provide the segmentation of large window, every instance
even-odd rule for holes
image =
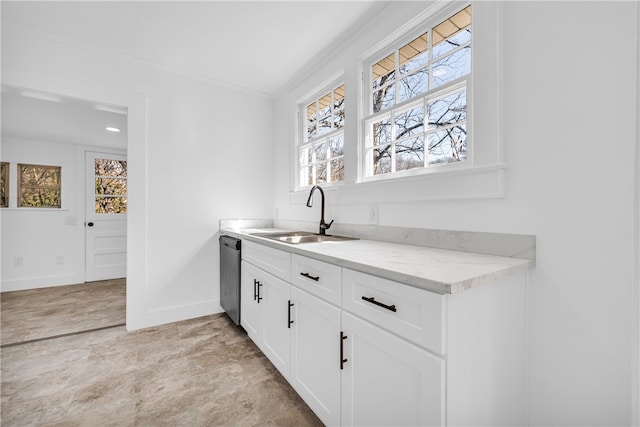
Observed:
[[[1,162],[0,165],[0,207],[9,207],[9,163],[5,162]]]
[[[300,105],[301,129],[302,134],[299,139],[298,154],[299,186],[304,187],[316,184],[344,181],[344,134],[343,130],[345,122],[345,95],[344,84],[334,84],[329,90],[321,91],[318,95]]]
[[[53,166],[22,164],[18,164],[18,207],[28,207],[61,208],[61,166]]]
[[[389,175],[437,165],[456,163],[466,160],[469,141],[467,134],[467,98],[471,72],[471,5],[430,26],[428,24],[422,31],[381,52],[366,63],[367,79],[365,124],[365,177]]]

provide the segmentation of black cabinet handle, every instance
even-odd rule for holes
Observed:
[[[260,288],[264,285],[258,281],[257,282],[257,303],[259,304],[262,299],[263,299],[260,295]]]
[[[301,272],[300,275],[308,278],[315,281],[319,281],[320,276],[312,276],[308,273],[304,272]]]
[[[93,227],[94,225],[94,223],[92,222],[88,222],[87,225],[89,227]]]
[[[292,304],[290,299],[288,302],[288,326],[289,330],[291,328],[291,324],[295,322],[292,320],[291,319],[291,307],[295,306],[294,305],[293,302]]]
[[[258,283],[257,279],[254,279],[254,301],[256,301],[257,297],[257,283]]]
[[[397,310],[395,305],[387,305],[378,301],[375,301],[374,297],[368,297],[362,296],[362,299],[368,302],[373,304],[384,308],[393,312],[396,312]]]
[[[344,333],[342,330],[340,333],[340,369],[343,370],[344,364],[349,360],[345,358],[344,357],[344,340],[348,338]]]

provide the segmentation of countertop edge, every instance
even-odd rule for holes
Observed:
[[[330,256],[305,249],[303,245],[293,245],[265,238],[254,236],[247,232],[240,230],[221,228],[220,233],[280,250],[296,254],[376,276],[440,294],[456,294],[473,288],[483,283],[499,280],[508,276],[524,272],[535,265],[535,261],[522,258],[510,258],[517,259],[522,262],[479,275],[469,279],[453,283],[445,283],[397,271],[378,267],[337,257]],[[496,255],[495,258],[504,258]]]

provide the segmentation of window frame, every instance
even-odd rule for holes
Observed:
[[[18,163],[17,166],[17,207],[20,208],[49,209],[62,209],[62,166],[36,164]],[[57,169],[59,174],[59,182],[57,186],[46,186],[42,185],[34,186],[24,186],[22,180],[22,173],[23,167],[33,167],[51,169]],[[22,188],[50,188],[57,189],[59,193],[59,203],[56,205],[36,206],[22,205]]]
[[[0,162],[0,174],[2,179],[2,183],[3,187],[1,191],[5,192],[4,193],[4,200],[0,199],[0,208],[9,208],[10,188],[10,162]]]
[[[360,113],[359,122],[361,136],[358,146],[358,183],[382,181],[418,176],[427,174],[469,169],[473,167],[473,90],[475,38],[473,29],[474,23],[474,6],[471,10],[471,39],[464,45],[433,58],[432,35],[434,28],[454,15],[472,5],[470,2],[454,2],[440,8],[415,23],[411,22],[401,36],[395,36],[361,56],[362,85],[359,98]],[[390,156],[391,172],[374,174],[372,157],[375,150],[371,125],[385,117],[389,118],[392,129],[394,124],[394,114],[401,113],[420,104],[423,109],[423,166],[404,170],[396,171],[395,149]],[[464,87],[466,91],[466,158],[462,161],[438,164],[429,164],[428,155],[428,136],[435,132],[428,129],[428,103],[458,91]],[[425,92],[400,102],[374,113],[372,106],[372,95],[382,87],[373,88],[372,67],[391,55],[395,58],[395,74],[393,82],[385,85],[397,85],[401,79],[426,67],[428,71],[428,86]],[[435,62],[467,47],[471,45],[469,73],[435,87],[430,87],[433,77],[432,68]],[[421,66],[403,75],[399,73],[399,50],[426,33],[428,34],[428,61],[426,66]],[[393,136],[393,129],[390,143],[393,147],[397,141]],[[395,92],[396,101],[400,96]]]
[[[340,74],[340,78],[331,78],[331,83],[322,85],[320,90],[314,90],[311,95],[305,97],[296,104],[296,115],[297,129],[295,141],[295,188],[300,191],[307,190],[312,186],[318,184],[324,187],[331,187],[343,185],[345,181],[344,169],[345,165],[345,128],[347,119],[346,108],[346,93],[344,76]],[[316,133],[318,129],[317,125],[321,119],[327,117],[331,119],[331,130],[321,135],[316,134],[315,138],[309,140],[308,133],[307,107],[312,103],[316,102],[316,111],[320,110],[319,103],[327,94],[331,95],[331,109],[326,115],[316,117]],[[330,181],[330,165],[333,160],[342,162],[342,179],[337,181]],[[332,157],[331,141],[342,137],[342,154]],[[317,168],[321,163],[325,165],[326,181],[318,182]],[[315,147],[324,144],[326,147],[324,159],[317,160]],[[341,88],[343,92],[343,101],[340,107],[336,108],[336,103],[334,97],[335,92]],[[311,168],[311,182],[303,185],[303,171],[307,168]],[[342,112],[342,127],[334,128],[336,112]],[[306,156],[306,163],[302,152],[306,149],[310,150],[310,154]]]

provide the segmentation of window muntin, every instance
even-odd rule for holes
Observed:
[[[9,162],[1,162],[0,165],[0,208],[9,206]]]
[[[18,164],[18,207],[32,207],[61,208],[61,166],[55,166]]]
[[[127,163],[125,160],[105,159],[100,159],[96,158],[94,175],[95,179],[95,214],[126,214],[127,210]]]
[[[344,139],[345,107],[345,95],[344,84],[332,85],[333,89],[322,92],[311,100],[305,103],[302,109],[303,135],[298,148],[299,180],[299,186],[304,187],[316,184],[344,181]]]
[[[471,6],[467,6],[408,42],[402,43],[392,53],[388,50],[369,66],[368,114],[365,118],[366,137],[365,146],[365,173],[368,177],[457,162],[466,161],[467,145],[467,90],[469,86],[471,71]]]

